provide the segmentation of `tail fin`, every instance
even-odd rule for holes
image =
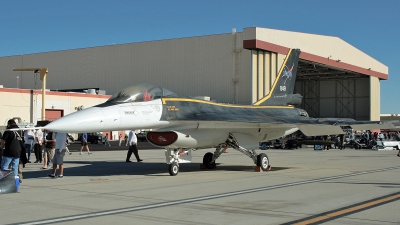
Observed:
[[[300,51],[299,49],[290,49],[289,53],[288,53],[276,79],[273,85],[269,94],[253,104],[256,105],[273,105],[277,106],[280,105],[297,104],[301,103],[301,95],[297,94],[293,94],[294,89],[297,70]]]

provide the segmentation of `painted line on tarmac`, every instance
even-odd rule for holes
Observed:
[[[343,178],[356,176],[373,173],[388,171],[398,169],[400,169],[400,165],[396,167],[392,167],[361,172],[354,173],[322,178],[315,179],[284,184],[246,190],[231,192],[226,193],[200,197],[166,202],[152,204],[148,205],[132,207],[121,209],[111,210],[94,213],[90,213],[73,216],[69,216],[50,219],[46,219],[38,221],[34,221],[22,223],[15,223],[22,225],[28,225],[51,224],[61,222],[84,219],[95,217],[132,212],[163,207],[196,202],[214,199],[227,197],[252,193],[294,186],[313,183],[326,181]]]
[[[309,217],[287,223],[281,225],[287,225],[291,224],[296,225],[300,225],[319,224],[352,214],[372,208],[385,204],[395,201],[400,199],[400,192],[396,192],[388,195],[383,196],[373,199],[345,207],[330,211]]]

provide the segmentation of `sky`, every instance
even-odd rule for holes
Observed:
[[[248,27],[259,27],[333,36],[338,37],[389,67],[389,80],[381,80],[381,114],[393,113],[400,114],[399,90],[400,82],[400,58],[396,51],[400,50],[400,1],[396,0],[274,0],[233,0],[229,1],[215,0],[110,0],[70,0],[66,1],[48,0],[1,0],[0,5],[0,57],[54,51],[119,44],[228,33],[234,28],[239,32]]]

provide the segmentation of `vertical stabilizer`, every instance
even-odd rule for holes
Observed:
[[[269,94],[253,104],[256,105],[282,105],[282,106],[290,104],[298,104],[301,100],[301,96],[298,94],[294,95],[293,93],[294,89],[297,70],[300,51],[299,49],[290,49],[289,53],[288,53],[275,81],[273,85]]]

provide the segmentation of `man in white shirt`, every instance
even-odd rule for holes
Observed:
[[[57,178],[55,177],[62,178],[63,178],[63,168],[64,170],[63,162],[63,158],[65,154],[66,150],[66,143],[67,137],[66,133],[57,132],[56,134],[55,132],[55,143],[56,141],[55,148],[55,152],[54,156],[52,160],[53,165],[52,170],[52,174],[47,175],[52,178]],[[59,167],[59,175],[57,176],[56,177],[57,164]]]
[[[28,163],[31,163],[30,159],[31,151],[32,147],[33,149],[34,133],[31,131],[33,130],[28,130],[24,131],[24,142],[26,151],[28,155]],[[29,126],[26,126],[26,128],[29,128]]]
[[[139,157],[138,153],[137,144],[137,138],[135,133],[132,129],[129,133],[128,143],[129,145],[129,149],[127,155],[126,162],[131,162],[130,159],[130,158],[133,152],[138,162],[144,161]]]
[[[34,152],[36,159],[37,160],[33,163],[42,163],[42,150],[43,132],[39,129],[35,131],[34,136]]]
[[[122,134],[119,134],[119,146],[121,146],[122,142]]]

